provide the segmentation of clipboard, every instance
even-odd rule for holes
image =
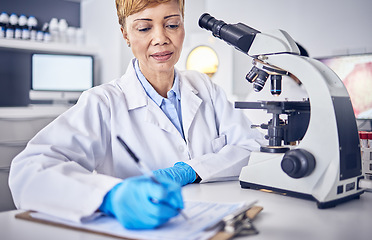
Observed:
[[[99,231],[89,230],[82,228],[72,226],[61,223],[54,222],[41,219],[32,217],[32,213],[35,213],[35,211],[24,211],[26,212],[19,213],[15,215],[15,218],[30,221],[45,224],[47,225],[59,227],[67,229],[80,231],[90,233],[106,236],[113,237],[121,239],[130,240],[134,240],[136,239],[127,238],[119,236],[112,234],[101,232]]]
[[[214,235],[209,238],[211,240],[226,240],[230,239],[239,234],[239,232],[226,230],[225,225],[226,227],[226,217],[232,217],[236,220],[235,223],[238,223],[242,221],[242,217],[247,220],[252,221],[263,209],[262,207],[254,205],[255,206],[250,206],[247,210],[241,211],[238,213],[234,213],[230,214],[220,221],[213,227],[220,228]],[[50,221],[43,219],[37,218],[32,216],[35,211],[24,211],[26,212],[19,213],[15,215],[15,218],[30,221],[48,225],[53,226],[79,231],[101,235],[110,237],[114,237],[120,239],[133,240],[137,238],[124,237],[114,234],[104,232],[100,231],[96,231],[91,229],[87,229],[66,224],[58,222]],[[256,235],[259,232],[255,232]]]
[[[254,235],[259,233],[257,229],[254,226],[252,222],[256,217],[263,209],[263,207],[254,205],[246,209],[241,210],[229,215],[222,219],[217,225],[219,225],[221,230],[216,233],[210,240],[227,240],[232,238],[236,236],[241,236]]]

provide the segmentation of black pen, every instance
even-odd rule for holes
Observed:
[[[161,185],[161,184],[156,178],[152,171],[149,169],[147,165],[146,165],[141,161],[139,159],[132,151],[120,136],[117,136],[117,139],[126,150],[131,157],[135,162],[139,168],[140,171],[145,175],[151,178],[152,181],[156,183]],[[186,214],[182,212],[182,210],[178,208],[177,211],[187,220],[188,218]],[[159,203],[159,201],[155,199],[151,199],[151,201],[158,204]],[[163,202],[160,202],[161,204],[169,205]]]

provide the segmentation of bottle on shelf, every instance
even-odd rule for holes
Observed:
[[[18,16],[16,14],[12,13],[9,18],[9,22],[8,26],[6,30],[6,37],[7,39],[11,39],[15,38],[15,33],[17,28],[18,22]]]
[[[59,26],[58,19],[56,18],[52,18],[49,23],[49,31],[51,35],[51,38],[53,42],[59,42]]]
[[[6,30],[8,26],[9,22],[9,17],[7,13],[6,12],[2,12],[0,15],[0,39],[6,37]]]
[[[59,38],[60,42],[65,43],[67,43],[67,34],[68,24],[66,20],[64,19],[60,19],[58,24]]]
[[[52,40],[49,28],[49,23],[44,23],[43,28],[42,26],[42,31],[41,31],[43,35],[43,41],[46,42],[51,42]]]
[[[37,29],[38,23],[37,19],[33,16],[30,16],[28,19],[27,24],[30,36],[30,40],[35,41],[36,41],[37,37]]]
[[[359,132],[359,133],[361,149],[362,163],[362,167],[363,173],[367,179],[368,179],[372,180],[372,132],[362,131]]]
[[[19,18],[18,16],[14,14],[13,16],[16,16],[13,18],[17,20],[13,20],[16,21],[14,33],[14,39],[21,39],[22,37],[22,29],[20,25],[19,24]]]
[[[85,43],[85,34],[82,28],[77,28],[76,31],[76,44],[80,45],[84,45]]]
[[[36,40],[40,42],[44,41],[45,33],[47,31],[48,31],[49,24],[48,23],[44,23],[44,24],[41,29],[38,29],[37,31]]]
[[[21,14],[18,20],[18,24],[21,30],[21,39],[26,40],[28,40],[30,36],[28,28],[27,23],[28,20],[26,16],[22,14],[22,16]]]
[[[68,28],[66,34],[67,32],[67,40],[69,44],[76,44],[76,28],[71,26],[69,27]]]

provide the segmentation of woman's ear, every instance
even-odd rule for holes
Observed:
[[[125,28],[121,26],[121,29],[120,27],[123,37],[127,43],[128,47],[130,47],[130,43],[127,32]]]

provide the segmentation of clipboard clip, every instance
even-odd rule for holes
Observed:
[[[259,233],[253,224],[253,220],[256,216],[264,208],[257,206],[252,206],[257,202],[253,202],[253,203],[245,206],[226,216],[220,221],[214,225],[205,230],[212,230],[218,229],[220,233],[224,233],[225,237],[217,239],[229,239],[235,236],[242,236],[255,235]]]

